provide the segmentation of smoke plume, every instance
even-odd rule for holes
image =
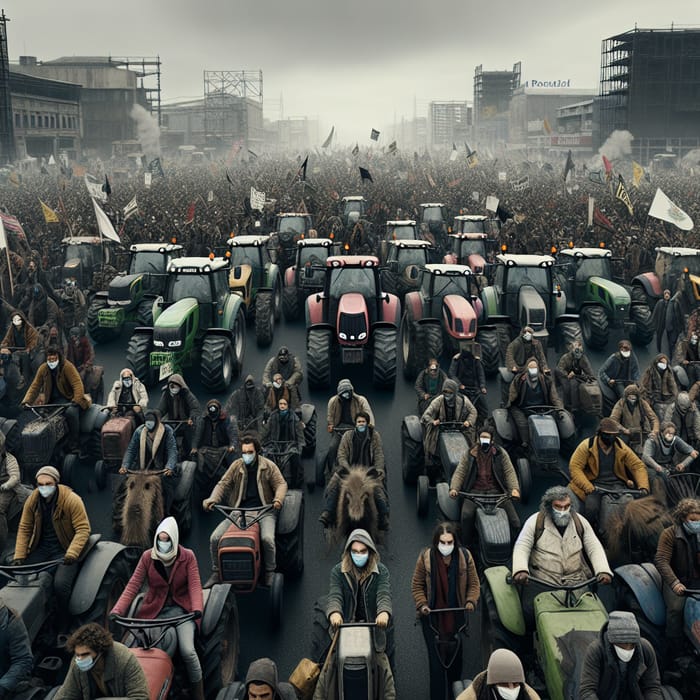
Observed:
[[[632,152],[631,144],[635,137],[627,130],[615,130],[612,133],[599,149],[597,155],[592,158],[588,164],[589,169],[594,170],[602,169],[603,165],[602,156],[604,155],[609,161],[613,162],[617,160],[628,160]]]
[[[160,128],[158,124],[157,118],[152,115],[140,105],[134,104],[131,110],[130,116],[136,122],[138,137],[144,156],[151,158],[160,156]]]

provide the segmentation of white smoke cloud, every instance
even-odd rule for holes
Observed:
[[[143,153],[149,158],[160,156],[160,129],[157,118],[151,114],[140,105],[134,104],[131,110],[130,116],[136,122],[138,137]]]
[[[598,154],[591,159],[588,164],[588,168],[592,170],[597,170],[603,168],[602,156],[604,155],[610,161],[628,160],[631,156],[632,150],[631,144],[635,137],[628,130],[615,130],[612,133],[599,149]]]

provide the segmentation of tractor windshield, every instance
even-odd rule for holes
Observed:
[[[167,301],[174,301],[190,297],[194,297],[201,303],[207,303],[212,301],[211,294],[211,285],[209,275],[203,274],[178,274],[176,273],[171,275],[169,279]]]
[[[292,232],[300,235],[305,233],[305,218],[301,216],[290,216],[279,218],[277,224],[277,232]]]
[[[461,239],[460,246],[460,257],[462,258],[474,254],[478,254],[485,258],[486,256],[485,244],[483,239]]]
[[[428,222],[435,221],[440,222],[444,221],[444,213],[442,207],[425,207],[422,211],[422,218],[423,222]]]
[[[673,257],[671,267],[671,274],[676,278],[682,274],[685,270],[687,268],[690,274],[700,275],[700,256],[688,256],[684,257],[680,256],[678,257]]]
[[[259,262],[260,258],[259,249],[255,247],[232,246],[230,250],[231,254],[230,263],[231,267],[246,265],[248,265],[253,268],[261,266]]]
[[[450,294],[456,294],[465,297],[469,297],[471,293],[469,284],[470,276],[466,275],[432,275],[433,285],[432,296],[436,296],[443,297]],[[430,279],[427,274],[425,279]]]
[[[487,232],[485,229],[485,222],[482,220],[459,220],[455,222],[455,230],[459,233],[482,233]]]
[[[305,246],[300,249],[299,258],[299,265],[323,266],[328,256],[328,248],[320,246],[316,247]]]
[[[343,214],[347,215],[353,212],[362,213],[364,212],[363,202],[360,200],[351,200],[343,202]]]
[[[398,252],[398,259],[401,265],[405,266],[413,265],[424,266],[427,262],[426,248],[400,248]]]
[[[156,252],[147,252],[143,251],[132,254],[129,270],[129,274],[150,273],[165,273],[165,257],[162,253]]]
[[[534,287],[537,291],[549,294],[552,290],[550,282],[548,267],[524,267],[512,266],[507,268],[507,281],[505,291],[507,293],[517,293],[521,287],[529,285]]]
[[[612,279],[612,272],[610,262],[610,258],[599,257],[595,258],[588,258],[581,260],[577,268],[576,275],[576,280],[585,280],[592,276],[602,277],[608,279]]]
[[[413,240],[417,239],[416,228],[412,225],[392,226],[387,232],[387,240]]]
[[[377,290],[375,279],[375,268],[355,268],[341,267],[333,269],[330,280],[329,291],[331,298],[340,298],[343,294],[355,292],[361,294],[366,298],[370,298],[376,296]]]
[[[67,244],[65,251],[65,260],[69,260],[77,258],[87,266],[91,266],[94,264],[99,264],[101,261],[101,246],[95,245],[85,245]]]

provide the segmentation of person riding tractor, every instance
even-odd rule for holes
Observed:
[[[642,390],[634,383],[625,388],[623,397],[616,402],[610,414],[610,418],[620,423],[622,433],[626,436],[625,440],[635,452],[640,457],[647,437],[657,435],[659,431],[659,419],[651,406],[643,396]]]

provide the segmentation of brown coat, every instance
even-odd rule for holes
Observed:
[[[586,438],[579,444],[570,459],[569,468],[571,480],[567,486],[581,499],[585,499],[586,495],[592,493],[594,489],[593,481],[598,477],[600,471],[598,456],[598,437]],[[616,476],[624,482],[631,479],[635,484],[636,488],[649,490],[649,483],[647,471],[643,463],[630,447],[626,445],[618,438],[614,444],[615,456],[613,471]]]
[[[522,335],[518,335],[508,346],[506,350],[505,361],[506,367],[510,372],[515,365],[521,370],[525,368],[529,359],[533,358],[537,360],[541,371],[548,369],[548,365],[545,353],[541,343],[538,339],[533,337],[530,343],[526,343],[522,338]]]
[[[649,402],[653,405],[658,402],[663,402],[673,400],[677,396],[678,390],[673,372],[669,367],[661,373],[656,366],[656,358],[642,375],[641,386],[646,393]]]
[[[679,582],[686,585],[693,576],[692,563],[692,553],[689,542],[681,525],[673,525],[663,530],[659,538],[654,562],[662,578],[663,582],[671,588]]]
[[[33,350],[37,345],[39,341],[39,336],[36,330],[25,318],[23,323],[23,327],[25,340],[25,346],[28,351]],[[0,343],[0,347],[5,348],[14,347],[14,326],[10,325],[3,339]],[[18,312],[13,312],[11,316],[15,315]]]
[[[650,432],[659,432],[659,421],[657,416],[650,404],[644,399],[640,397],[637,405],[639,409],[638,411],[630,412],[626,398],[623,397],[616,402],[610,414],[610,418],[618,422],[624,427],[633,431],[642,431],[645,436]]]
[[[510,495],[514,489],[520,489],[517,476],[511,460],[506,450],[499,446],[493,446],[492,470],[495,480],[503,492]],[[477,457],[480,447],[474,446],[471,450],[464,452],[452,476],[450,483],[450,489],[466,491],[471,490],[478,473]]]
[[[233,462],[213,489],[210,497],[218,503],[222,503],[231,507],[239,507],[246,491],[247,469],[242,457]],[[282,474],[276,464],[262,455],[258,455],[257,482],[258,492],[261,501],[264,505],[271,504],[274,499],[282,503],[286,495],[288,486]]]
[[[540,371],[538,375],[538,381],[543,391],[545,398],[545,405],[550,405],[559,410],[564,408],[563,404],[559,396],[552,378]],[[522,402],[525,398],[528,381],[527,373],[522,373],[514,378],[510,385],[509,392],[509,406],[520,406]]]
[[[65,550],[66,555],[78,558],[82,552],[88,540],[91,530],[87,512],[82,499],[67,486],[59,484],[56,504],[53,514],[52,523],[61,547]],[[42,530],[42,513],[39,501],[40,495],[36,488],[29,496],[24,505],[18,529],[14,555],[14,559],[25,559],[38,546]]]
[[[457,555],[459,559],[459,567],[457,581],[457,598],[460,607],[464,607],[470,602],[476,607],[480,594],[480,584],[474,559],[465,548],[460,548]],[[411,582],[411,590],[414,600],[416,610],[419,611],[423,606],[431,604],[433,590],[435,582],[431,566],[431,546],[421,552],[417,560]]]
[[[65,399],[75,402],[81,409],[86,410],[90,405],[90,399],[86,396],[83,384],[77,369],[70,361],[62,359],[57,369],[57,380],[58,390]],[[22,403],[31,404],[35,401],[44,404],[49,402],[52,394],[52,378],[51,371],[46,363],[42,363],[24,397]]]

